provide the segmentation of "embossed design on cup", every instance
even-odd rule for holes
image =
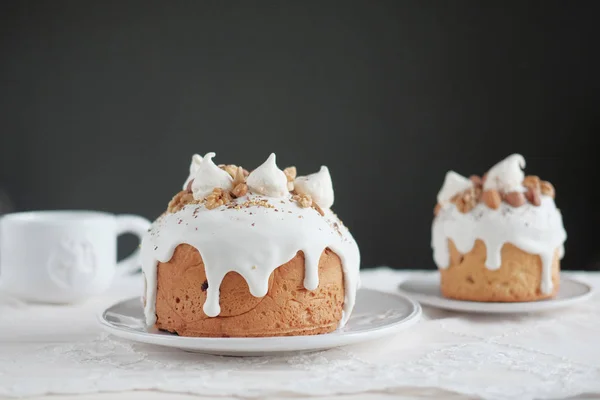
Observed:
[[[66,288],[81,288],[91,284],[96,276],[97,268],[97,257],[92,243],[87,239],[66,237],[60,243],[52,253],[49,258],[47,267],[49,275],[54,282],[61,287]]]

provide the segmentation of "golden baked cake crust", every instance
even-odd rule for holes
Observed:
[[[509,243],[505,244],[501,250],[502,264],[498,270],[491,270],[485,267],[486,253],[485,245],[482,240],[477,240],[473,249],[469,252],[463,255],[456,249],[454,243],[450,238],[449,245],[451,262],[449,268],[440,270],[441,278],[441,291],[444,297],[460,300],[488,302],[519,302],[540,300],[552,297],[559,291],[559,273],[560,269],[558,251],[555,252],[551,267],[552,273],[553,289],[551,293],[545,294],[541,292],[542,261],[538,255],[529,254]]]
[[[229,272],[222,282],[220,299],[221,313],[216,317],[207,317],[202,308],[206,298],[207,282],[202,258],[196,249],[186,244],[182,244],[177,247],[171,261],[158,265],[158,280],[156,302],[157,328],[185,336],[220,337],[252,337],[275,336],[308,335],[333,332],[337,327],[342,316],[342,309],[344,298],[344,286],[341,262],[338,256],[328,248],[322,253],[319,263],[319,285],[316,290],[310,291],[304,288],[304,254],[300,252],[290,261],[276,269],[269,278],[269,289],[267,295],[260,298],[252,296],[245,280],[236,272]]]

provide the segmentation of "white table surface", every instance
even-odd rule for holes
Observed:
[[[600,398],[600,295],[581,305],[560,311],[516,316],[493,316],[469,315],[424,308],[424,319],[411,329],[385,340],[289,359],[254,359],[210,357],[132,343],[102,334],[95,315],[116,301],[138,295],[142,287],[139,276],[116,281],[109,292],[81,304],[68,306],[16,305],[0,301],[0,399],[22,396],[38,399],[171,399],[308,398],[322,399],[459,398],[520,399],[535,398]],[[398,283],[410,276],[433,273],[400,271],[379,268],[362,273],[363,286],[393,292]],[[574,277],[600,287],[600,273],[569,273]],[[302,378],[287,389],[277,387],[278,377]],[[256,379],[268,379],[267,390],[256,386]],[[259,369],[267,371],[256,376]],[[241,390],[248,384],[248,391]]]

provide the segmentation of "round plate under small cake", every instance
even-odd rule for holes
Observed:
[[[390,335],[414,325],[420,319],[421,309],[418,303],[405,296],[381,292],[368,289],[361,289],[357,291],[356,305],[349,320],[344,327],[331,333],[311,336],[299,336],[244,338],[220,338],[184,337],[146,327],[143,307],[139,298],[135,298],[119,302],[106,309],[98,317],[103,329],[116,336],[139,342],[171,347],[194,352],[222,355],[245,356],[260,356],[299,351],[317,351],[374,340]]]
[[[440,290],[440,277],[436,274],[434,275],[408,279],[399,285],[400,293],[409,296],[424,305],[447,310],[464,312],[505,314],[537,312],[557,309],[573,305],[589,299],[593,294],[593,288],[587,284],[561,275],[560,287],[557,294],[554,298],[528,302],[481,302],[456,300],[443,297]]]

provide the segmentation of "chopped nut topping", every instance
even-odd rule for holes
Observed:
[[[295,166],[291,166],[284,169],[283,171],[289,183],[292,180],[293,182],[297,175],[297,171]]]
[[[224,170],[233,178],[235,178],[238,167],[236,165],[232,164],[228,165],[220,164],[219,167],[220,168],[223,170]]]
[[[300,207],[305,208],[311,207],[313,202],[311,196],[306,194],[302,194],[304,195],[293,195],[292,200],[296,201],[299,205]]]
[[[290,192],[294,190],[294,181],[297,175],[297,171],[295,166],[291,166],[284,169],[283,171],[286,176],[287,180],[287,188]]]
[[[552,197],[554,200],[555,196],[555,190],[553,186],[550,182],[546,181],[542,181],[540,187],[541,185],[541,192],[544,196],[545,195]]]
[[[461,213],[466,213],[470,211],[471,211],[474,206],[468,197],[466,198],[463,196],[458,195],[460,196],[455,197],[452,202],[453,202]]]
[[[472,175],[471,177],[470,175],[470,180],[473,182],[476,187],[482,187],[483,183],[482,178],[477,175]]]
[[[526,203],[526,198],[524,194],[520,192],[510,192],[505,194],[504,199],[508,204],[514,207],[519,207]]]
[[[247,194],[248,190],[248,186],[244,183],[239,183],[232,189],[231,193],[234,197],[238,198],[243,196]]]
[[[325,214],[323,210],[321,208],[316,202],[312,202],[312,208],[313,208],[322,216],[326,215]]]
[[[524,192],[513,191],[508,193],[496,190],[487,190],[483,193],[483,186],[487,178],[487,173],[482,176],[473,175],[469,178],[473,183],[474,187],[456,195],[450,200],[457,208],[462,213],[466,213],[472,210],[479,202],[483,202],[490,208],[495,210],[498,209],[503,201],[514,207],[519,207],[528,202],[536,206],[541,206],[541,195],[546,195],[554,198],[555,194],[554,188],[549,182],[540,180],[539,176],[531,175],[525,177],[522,184],[527,190]],[[434,216],[438,215],[442,207],[440,204],[436,204],[434,211]]]
[[[541,193],[539,188],[529,187],[525,195],[526,199],[535,206],[540,206],[541,204]]]
[[[524,180],[523,181],[523,185],[527,188],[531,188],[539,191],[540,189],[541,182],[539,177],[537,176],[529,175],[531,176],[526,176]]]
[[[249,199],[251,200],[248,200],[243,203],[230,203],[227,208],[230,209],[238,209],[238,210],[243,208],[258,207],[273,208],[275,207],[266,200],[266,199],[259,200],[253,199]],[[249,214],[252,215],[252,213]]]
[[[215,188],[211,194],[207,196],[205,200],[205,204],[206,208],[210,210],[229,203],[232,199],[229,193],[225,191],[220,188]]]
[[[168,204],[167,213],[174,213],[182,209],[186,205],[195,201],[192,194],[185,191],[181,191],[176,194]]]
[[[477,187],[475,188],[470,188],[463,192],[458,194],[451,199],[451,202],[455,204],[458,210],[462,213],[466,213],[472,210],[476,206],[480,199],[481,195],[481,188]]]
[[[474,193],[476,201],[476,203],[479,203],[481,201],[482,193],[483,191],[481,187],[476,187],[478,188],[474,188]]]
[[[233,187],[235,187],[240,184],[245,183],[245,179],[244,170],[242,167],[237,167],[236,171],[234,176]]]
[[[483,200],[488,207],[492,209],[498,209],[501,203],[502,199],[499,192],[496,190],[488,190],[483,192],[482,197]]]

